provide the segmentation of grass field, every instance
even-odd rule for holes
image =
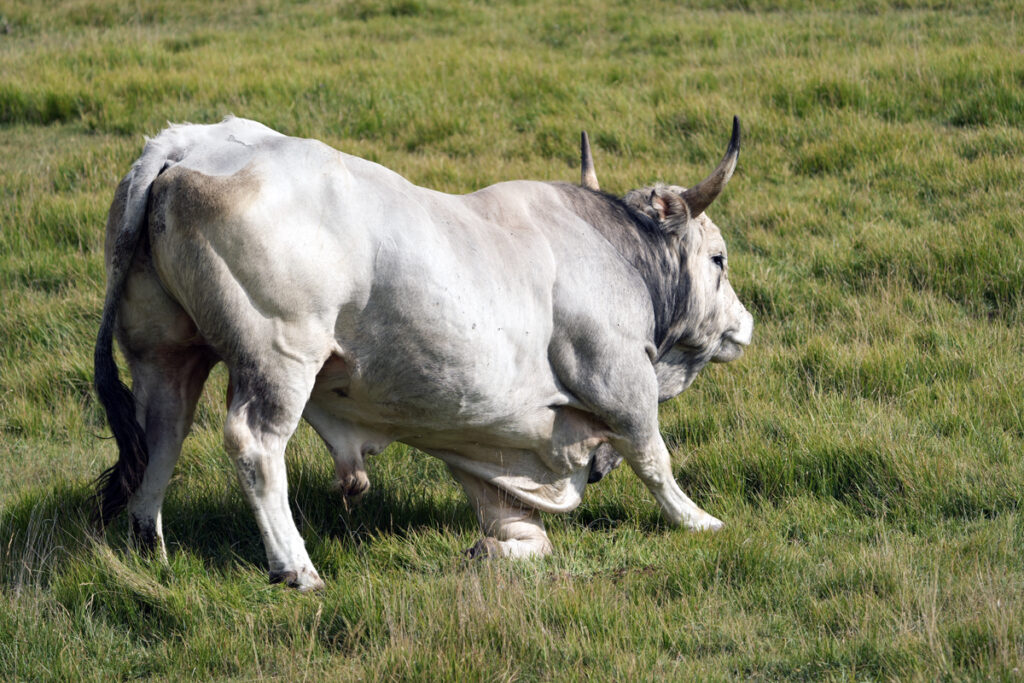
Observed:
[[[460,5],[442,0],[242,2],[72,0],[48,3],[7,0],[0,13],[0,679],[411,679],[618,680],[755,678],[946,680],[1024,679],[1024,10],[1013,0],[959,4],[943,0],[592,2],[563,6],[531,0]],[[225,372],[218,368],[207,388],[164,508],[169,567],[135,555],[122,520],[100,538],[87,524],[90,481],[117,456],[91,387],[92,350],[103,295],[103,223],[114,188],[150,136],[170,121],[215,122],[229,112],[381,162],[420,184],[458,193],[512,178],[576,181],[578,130],[590,131],[603,188],[619,193],[657,180],[692,184],[718,163],[735,113],[745,125],[739,171],[711,212],[729,244],[732,281],[755,317],[755,343],[738,363],[708,368],[689,391],[661,407],[661,423],[684,490],[728,526],[714,536],[671,530],[628,467],[590,488],[576,512],[546,519],[557,552],[542,561],[472,563],[459,555],[479,537],[471,510],[440,462],[398,446],[371,461],[372,493],[350,511],[330,489],[331,462],[312,430],[303,425],[288,449],[293,511],[328,589],[312,596],[269,585],[258,532],[221,445]]]

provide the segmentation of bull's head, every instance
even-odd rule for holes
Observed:
[[[631,191],[622,199],[629,207],[649,217],[670,237],[668,241],[678,252],[686,288],[672,328],[666,338],[670,346],[661,349],[655,366],[659,385],[659,401],[671,398],[686,389],[706,362],[728,362],[741,356],[752,337],[753,318],[739,301],[728,279],[728,261],[725,243],[718,228],[704,212],[719,195],[737,167],[740,142],[739,118],[734,118],[732,134],[725,156],[710,176],[692,188],[661,184]],[[609,444],[603,444],[592,455],[588,483],[596,482],[621,463],[622,457]],[[581,134],[581,186],[594,191],[600,190],[586,131]]]
[[[739,154],[740,130],[738,118],[734,118],[732,134],[727,151],[717,168],[704,180],[691,188],[662,184],[631,191],[624,199],[626,204],[656,221],[662,230],[672,236],[680,254],[684,281],[689,287],[667,339],[671,340],[671,348],[660,349],[659,380],[665,375],[661,397],[668,398],[684,390],[705,362],[727,362],[740,357],[752,338],[753,318],[739,301],[729,281],[728,257],[725,243],[718,228],[704,212],[719,195],[735,170]]]

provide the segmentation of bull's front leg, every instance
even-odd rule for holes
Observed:
[[[672,471],[672,459],[657,424],[657,384],[649,366],[639,365],[630,381],[622,380],[620,386],[630,387],[632,391],[604,397],[609,409],[605,419],[615,435],[610,441],[615,450],[620,453],[657,501],[670,523],[699,531],[720,529],[724,525],[721,520],[700,509],[680,488]]]
[[[516,558],[539,557],[549,554],[553,548],[546,534],[540,513],[535,509],[524,506],[511,496],[498,488],[472,475],[450,468],[453,475],[462,486],[483,530],[485,537],[466,552],[471,558],[484,557],[505,557]]]
[[[656,430],[652,437],[639,444],[633,441],[623,440],[616,443],[616,447],[623,455],[634,471],[652,493],[659,504],[667,520],[673,525],[686,527],[695,531],[716,531],[724,526],[723,522],[703,510],[681,490],[672,473],[670,454],[660,434]]]

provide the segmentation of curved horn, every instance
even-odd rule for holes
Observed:
[[[589,142],[589,138],[586,131],[581,131],[581,186],[595,191],[600,190],[595,170]]]
[[[722,160],[712,174],[697,185],[684,191],[682,197],[689,209],[691,216],[695,217],[704,211],[717,197],[731,177],[736,167],[739,153],[740,141],[740,126],[738,117],[734,116],[732,133],[728,148]]]

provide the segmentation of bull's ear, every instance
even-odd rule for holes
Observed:
[[[648,202],[653,214],[664,224],[678,225],[683,224],[690,219],[690,213],[687,205],[679,195],[664,187],[656,187],[651,190]]]

